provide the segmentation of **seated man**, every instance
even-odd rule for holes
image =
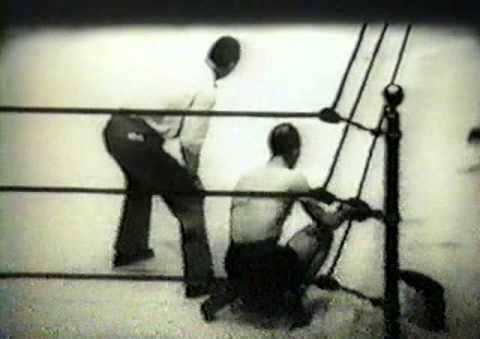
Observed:
[[[334,213],[328,213],[318,205],[318,200],[310,197],[302,197],[298,199],[314,222],[296,233],[284,247],[278,244],[285,221],[293,206],[295,198],[282,198],[234,197],[231,206],[231,241],[225,260],[225,267],[232,288],[221,296],[213,296],[202,304],[202,314],[207,321],[212,320],[215,312],[239,295],[243,297],[247,294],[249,300],[268,300],[274,304],[277,296],[292,295],[297,314],[296,325],[303,325],[309,323],[309,315],[304,311],[301,298],[307,286],[316,282],[315,278],[327,256],[333,240],[333,232],[347,219],[363,220],[372,214],[366,203],[357,203],[358,207],[345,206]],[[254,190],[300,193],[311,193],[321,199],[325,195],[322,189],[311,189],[305,177],[301,174],[293,170],[300,154],[301,142],[297,129],[289,123],[283,123],[273,129],[269,138],[271,157],[265,166],[260,167],[241,177],[234,189],[243,191]]]

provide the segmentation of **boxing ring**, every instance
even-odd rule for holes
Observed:
[[[399,225],[401,221],[399,209],[399,179],[401,127],[398,107],[402,102],[404,96],[402,88],[395,82],[400,69],[411,29],[411,24],[406,27],[390,81],[383,91],[385,103],[382,108],[375,128],[369,128],[355,121],[355,115],[389,26],[384,24],[375,46],[374,50],[351,109],[347,116],[337,113],[337,107],[362,42],[368,24],[364,24],[359,31],[357,40],[343,74],[335,97],[331,106],[315,112],[231,111],[190,111],[139,109],[117,109],[82,107],[42,107],[0,106],[0,115],[18,114],[77,115],[103,116],[107,115],[168,116],[195,116],[228,118],[233,117],[259,119],[284,119],[291,118],[312,120],[316,119],[324,123],[344,123],[344,129],[327,176],[322,187],[326,190],[324,202],[330,203],[334,202],[349,203],[327,191],[337,165],[350,128],[354,127],[372,136],[368,154],[355,197],[361,198],[375,148],[380,137],[385,138],[386,152],[384,171],[385,179],[384,206],[382,211],[377,211],[377,216],[385,226],[384,261],[385,282],[384,299],[384,315],[387,338],[398,338],[400,334],[399,316],[400,312],[398,283],[399,277]],[[166,281],[186,281],[182,276],[170,276],[154,274],[87,274],[40,272],[0,272],[0,279],[25,278],[62,279],[84,279]],[[17,193],[51,193],[113,195],[124,196],[127,189],[80,187],[1,185],[0,194]],[[207,197],[220,197],[295,198],[314,195],[307,193],[300,194],[266,191],[203,190],[195,192],[153,191],[154,195],[192,195],[197,194]],[[333,262],[329,268],[327,275],[333,276],[353,223],[349,221],[346,229],[341,238],[340,245],[333,258]],[[351,292],[361,297],[370,298],[352,289]]]

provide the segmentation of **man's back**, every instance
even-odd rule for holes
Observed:
[[[266,198],[244,197],[235,197],[232,199],[231,218],[231,236],[233,241],[240,243],[253,242],[268,239],[273,239],[278,240],[281,235],[283,223],[290,212],[293,204],[293,199],[289,198]],[[303,176],[289,169],[276,166],[268,166],[255,169],[240,178],[235,188],[236,191],[264,191],[287,192],[308,190],[308,184]]]

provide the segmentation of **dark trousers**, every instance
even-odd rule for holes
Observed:
[[[278,246],[276,240],[265,240],[250,244],[236,244],[231,241],[225,260],[225,268],[228,278],[226,283],[202,303],[202,311],[206,320],[211,321],[217,312],[240,297],[248,306],[255,306],[259,310],[270,312],[277,310],[282,303],[287,301],[286,292],[295,297],[289,300],[295,315],[304,315],[304,310],[301,300],[300,286],[303,280],[304,272],[299,264],[297,254],[288,246]]]
[[[141,119],[121,116],[114,116],[109,121],[104,130],[104,138],[107,150],[117,162],[124,173],[126,178],[127,188],[120,224],[114,248],[117,253],[132,254],[148,248],[150,228],[151,202],[154,191],[179,192],[193,192],[198,191],[194,177],[171,156],[163,150],[163,138]],[[205,226],[204,207],[204,200],[203,196],[171,195],[167,194],[162,196],[173,215],[179,220],[181,227],[182,250],[184,261],[184,276],[187,281],[198,282],[203,282],[211,278],[213,274],[211,255],[209,249]],[[128,137],[128,133],[135,133],[142,136],[143,140],[132,140]]]
[[[296,253],[288,246],[282,246],[278,245],[276,240],[263,240],[255,243],[247,244],[237,244],[232,241],[226,253],[225,264],[225,269],[229,279],[236,288],[239,293],[245,296],[250,296],[256,299],[282,298],[283,294],[288,291],[296,292],[303,280],[303,271],[300,267]]]

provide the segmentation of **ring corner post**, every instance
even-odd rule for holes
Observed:
[[[385,89],[383,93],[386,103],[384,107],[384,113],[387,121],[386,130],[385,186],[385,241],[384,255],[385,279],[385,307],[384,311],[385,331],[385,338],[390,339],[396,339],[400,338],[401,330],[399,320],[400,314],[399,291],[398,285],[399,277],[399,225],[400,221],[399,202],[399,172],[400,144],[401,135],[400,122],[400,117],[397,108],[403,100],[404,95],[402,87],[394,84],[389,84]]]

